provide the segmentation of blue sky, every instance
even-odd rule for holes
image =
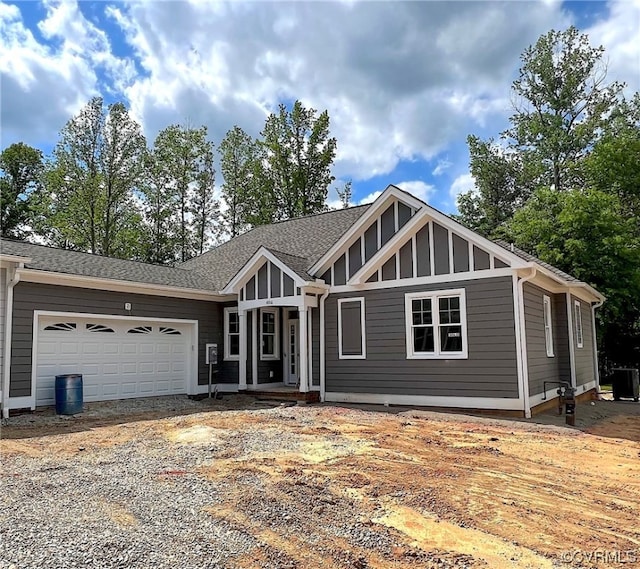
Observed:
[[[446,212],[454,212],[457,193],[474,187],[468,168],[467,135],[495,136],[506,127],[511,110],[509,87],[518,70],[520,53],[543,33],[573,24],[589,34],[593,45],[605,45],[610,78],[627,82],[629,93],[640,89],[640,0],[613,2],[562,2],[550,0],[538,2],[232,2],[38,2],[0,3],[0,43],[2,148],[21,140],[50,152],[63,125],[92,96],[100,94],[108,101],[125,101],[151,142],[160,129],[172,123],[206,124],[216,144],[235,123],[256,136],[266,117],[282,101],[300,100],[307,106],[330,112],[332,134],[339,140],[334,172],[341,181],[352,179],[355,203],[370,199],[393,182]],[[335,206],[336,196],[333,189],[328,201]]]

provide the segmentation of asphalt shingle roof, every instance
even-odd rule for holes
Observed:
[[[92,254],[61,249],[5,239],[0,239],[0,253],[7,255],[12,255],[31,258],[31,262],[25,263],[25,268],[68,274],[100,278],[135,282],[210,291],[216,291],[214,283],[205,276],[185,269],[111,258]]]
[[[282,258],[293,270],[304,273],[331,248],[368,209],[370,205],[365,205],[308,216],[257,227],[203,254],[180,265],[181,268],[195,271],[211,279],[220,290],[226,285],[249,260],[262,245],[268,248],[278,257],[278,253],[297,257],[294,267]]]
[[[305,281],[313,281],[316,279],[308,273],[307,270],[311,265],[308,259],[284,253],[268,247],[266,249],[270,252],[291,269]]]

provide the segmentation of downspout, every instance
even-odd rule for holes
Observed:
[[[601,300],[591,305],[592,309],[592,327],[593,349],[594,370],[594,374],[596,383],[596,392],[599,397],[600,391],[600,378],[599,373],[598,350],[596,332],[595,315],[595,311],[599,308],[604,304],[604,300]]]
[[[320,399],[323,403],[325,399],[325,361],[326,357],[325,352],[325,301],[329,294],[329,289],[327,289],[320,298],[320,330],[319,347],[320,355],[319,353],[320,371]]]
[[[2,393],[2,418],[9,418],[9,412],[8,405],[10,386],[11,360],[12,331],[14,286],[20,281],[20,275],[15,267],[13,270],[7,272],[7,293],[5,309],[5,339],[4,354],[5,356],[4,363]],[[25,263],[20,263],[19,267],[23,268]]]
[[[519,315],[516,319],[517,325],[519,329],[520,344],[519,348],[522,365],[522,389],[525,418],[531,418],[530,396],[529,391],[528,364],[528,359],[526,335],[524,299],[524,283],[533,279],[537,273],[537,269],[531,266],[531,271],[529,275],[519,279],[517,287]]]

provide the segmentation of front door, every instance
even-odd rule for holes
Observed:
[[[285,375],[285,383],[288,385],[298,385],[299,379],[299,350],[298,327],[298,320],[288,320],[287,339],[287,350],[289,357],[287,363],[287,372]]]

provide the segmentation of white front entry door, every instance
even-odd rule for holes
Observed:
[[[287,335],[287,351],[289,356],[287,362],[287,369],[285,375],[285,384],[294,386],[299,384],[299,347],[298,324],[298,320],[288,320]]]
[[[190,361],[190,348],[192,344],[193,324],[139,319],[101,318],[59,314],[55,316],[41,315],[37,320],[37,345],[35,357],[36,406],[54,404],[55,376],[63,374],[83,374],[83,399],[88,402],[95,401],[187,393],[189,385]]]

